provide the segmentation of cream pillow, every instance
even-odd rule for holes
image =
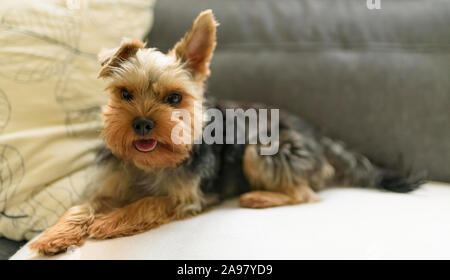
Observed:
[[[143,38],[152,24],[152,11],[154,0],[99,0],[95,1],[79,0],[51,0],[31,1],[3,0],[0,10],[0,236],[18,240],[31,238],[54,223],[67,208],[79,202],[82,195],[88,188],[93,187],[90,179],[94,171],[95,149],[102,143],[97,134],[101,128],[100,107],[105,101],[104,81],[96,79],[100,67],[95,56],[101,48],[112,48],[118,46],[122,37]]]

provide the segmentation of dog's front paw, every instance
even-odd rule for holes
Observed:
[[[275,206],[276,204],[270,197],[255,191],[256,192],[252,192],[246,193],[240,196],[239,203],[241,207],[248,208],[266,208]]]
[[[100,217],[94,220],[88,228],[88,237],[96,239],[105,239],[112,238],[129,235],[125,233],[121,226],[121,223],[117,223],[117,220],[111,219],[108,215],[106,216]]]
[[[88,228],[88,230],[87,230],[89,238],[100,239],[104,239],[111,238],[113,237],[110,232],[106,231],[105,227],[109,227],[102,218],[96,218]]]
[[[57,235],[45,234],[29,245],[29,248],[34,251],[36,251],[40,254],[45,255],[52,255],[66,251],[68,247],[73,245],[80,246],[84,243],[84,238],[83,238],[61,234]]]
[[[112,214],[103,216],[103,217],[96,218],[88,228],[87,230],[89,238],[100,239],[104,239],[120,237],[128,236],[140,233],[148,230],[157,226],[159,223],[153,222],[142,221],[138,223],[133,223],[131,222],[123,216]]]

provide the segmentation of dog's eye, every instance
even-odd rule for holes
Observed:
[[[133,97],[127,90],[123,89],[121,91],[121,95],[122,99],[123,99],[127,101],[133,100],[132,99]]]
[[[169,104],[170,105],[176,105],[180,103],[182,99],[182,98],[181,94],[175,92],[171,92],[173,93],[169,93],[164,99],[164,102]]]

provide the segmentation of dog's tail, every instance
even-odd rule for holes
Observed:
[[[392,170],[379,167],[374,164],[366,157],[360,154],[350,151],[345,148],[344,144],[324,137],[321,141],[325,155],[330,164],[334,167],[335,172],[333,184],[358,186],[365,187],[373,187],[393,192],[404,193],[410,192],[416,189],[425,182],[426,172],[422,172],[412,175],[410,171],[403,174],[399,171]]]

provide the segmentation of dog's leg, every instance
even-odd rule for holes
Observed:
[[[240,196],[240,206],[248,208],[265,208],[278,206],[289,205],[304,203],[315,202],[320,201],[320,199],[310,187],[305,185],[294,188],[290,188],[286,190],[274,191],[252,191],[244,194]]]
[[[166,179],[165,183],[160,185],[160,189],[162,196],[151,196],[143,198],[121,208],[116,209],[105,215],[98,215],[88,229],[88,235],[92,238],[101,239],[132,235],[147,231],[160,225],[170,222],[174,220],[181,219],[195,215],[202,211],[203,201],[203,195],[200,189],[200,181],[198,177],[194,176],[179,176]]]
[[[69,246],[74,245],[79,246],[83,244],[88,235],[88,227],[94,220],[97,215],[110,212],[114,208],[122,206],[124,201],[127,201],[129,193],[127,190],[129,185],[129,181],[125,173],[113,169],[109,166],[105,166],[98,174],[97,183],[100,187],[92,193],[86,194],[86,197],[92,197],[92,199],[87,203],[70,208],[58,221],[55,225],[47,229],[39,239],[29,245],[30,249],[37,251],[42,254],[52,255],[66,250]]]
[[[146,231],[172,221],[174,218],[174,208],[172,200],[168,197],[146,197],[121,208],[116,209],[107,214],[96,217],[87,230],[89,237],[98,239],[102,239],[132,235]]]
[[[59,220],[55,225],[46,230],[40,238],[31,244],[29,245],[30,249],[38,251],[39,253],[48,255],[55,254],[64,250],[73,245],[79,246],[83,244],[85,239],[87,236],[87,228],[94,218],[94,210],[90,204],[82,204],[84,205],[75,206],[69,209]]]
[[[320,189],[333,175],[334,170],[323,157],[320,150],[313,150],[318,148],[312,144],[300,134],[292,130],[285,129],[280,132],[279,150],[277,154],[271,155],[260,155],[260,145],[247,145],[243,159],[243,170],[245,175],[253,190],[241,196],[240,203],[241,207],[262,208],[303,203],[320,201],[320,199],[313,189]]]

